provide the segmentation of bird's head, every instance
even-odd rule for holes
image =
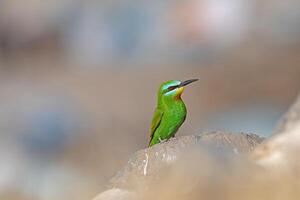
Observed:
[[[192,79],[184,81],[173,80],[167,81],[161,84],[158,91],[158,98],[161,99],[172,99],[177,100],[175,99],[180,99],[181,95],[182,94],[184,90],[184,86],[188,85],[189,84],[198,80],[199,79]]]

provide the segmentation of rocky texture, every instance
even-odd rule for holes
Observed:
[[[235,154],[252,152],[251,151],[264,140],[260,137],[254,134],[238,133],[234,133],[214,132],[212,133],[208,133],[201,135],[191,135],[172,139],[166,142],[155,145],[153,147],[144,149],[137,152],[131,157],[127,164],[111,181],[112,186],[125,188],[131,186],[127,185],[134,180],[140,183],[144,181],[148,181],[150,179],[157,179],[160,171],[175,162],[180,155],[185,149],[199,146],[212,149],[221,149]]]
[[[106,191],[101,193],[96,197],[92,200],[137,200],[137,198],[134,192],[132,192],[122,189],[114,188],[112,189],[106,190]]]
[[[280,168],[280,170],[289,170],[294,167],[298,167],[300,160],[298,154],[300,151],[300,94],[296,101],[282,118],[277,127],[274,135],[270,138],[263,144],[253,151],[252,157],[256,162],[266,167],[273,168]]]
[[[292,129],[295,125],[300,123],[300,94],[299,94],[297,99],[295,102],[289,109],[286,113],[281,119],[276,127],[274,131],[274,134],[284,133],[285,132]]]
[[[115,177],[111,179],[110,189],[102,193],[93,200],[104,200],[135,199],[135,191],[143,188],[147,188],[155,182],[161,179],[164,174],[166,169],[173,166],[179,158],[190,157],[191,152],[197,152],[199,158],[208,151],[208,152],[212,152],[218,149],[219,153],[224,152],[234,155],[242,154],[251,152],[255,147],[263,141],[264,139],[254,134],[238,133],[213,132],[211,133],[207,133],[200,135],[193,135],[174,138],[166,142],[155,145],[153,147],[140,150],[133,154],[124,168],[118,172],[118,173]],[[197,147],[197,151],[193,150]],[[191,160],[197,160],[196,158]],[[193,161],[187,161],[192,163]]]

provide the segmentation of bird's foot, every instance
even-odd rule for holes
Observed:
[[[168,141],[168,139],[161,139],[160,137],[158,138],[160,143]]]

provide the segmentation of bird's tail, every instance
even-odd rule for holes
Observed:
[[[151,138],[148,144],[148,147],[151,147],[153,145],[152,142],[153,138],[152,140]]]
[[[149,147],[153,146],[155,143],[156,145],[154,137],[150,139],[148,146]]]

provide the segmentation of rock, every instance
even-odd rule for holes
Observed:
[[[300,145],[300,94],[296,101],[282,118],[275,130],[275,134],[261,145],[253,152],[251,157],[259,164],[266,167],[271,168],[276,168],[281,171],[299,167],[300,157],[299,159]]]
[[[202,172],[213,170],[215,168],[208,167],[211,163],[209,155],[207,158],[207,152],[212,152],[217,149],[221,151],[217,153],[229,152],[233,155],[248,153],[252,151],[255,147],[263,141],[264,139],[254,134],[236,133],[213,132],[200,135],[193,135],[170,139],[170,140],[136,152],[131,157],[123,169],[119,171],[117,175],[111,179],[111,189],[105,191],[99,194],[94,200],[133,200],[142,198],[147,192],[149,188],[153,188],[157,183],[161,184],[160,180],[163,180],[169,167],[176,169],[181,165],[177,163],[178,159],[182,159],[180,163],[189,163],[195,167],[202,162],[201,166],[205,168]],[[188,172],[191,178],[192,177],[194,168]],[[224,163],[212,164],[216,166],[222,166]],[[152,196],[147,193],[147,197]],[[215,160],[214,162],[219,162],[219,160]]]
[[[94,200],[135,200],[135,199],[137,200],[135,193],[133,192],[122,189],[116,188],[112,188],[114,189],[105,190],[107,191],[103,192],[93,199]]]
[[[111,186],[116,187],[125,188],[129,189],[137,187],[136,185],[130,185],[130,183],[137,183],[142,186],[144,183],[158,179],[159,172],[173,163],[177,160],[179,155],[188,148],[199,146],[212,149],[217,149],[222,148],[235,154],[252,152],[251,151],[264,140],[260,137],[254,134],[236,133],[212,132],[214,133],[208,133],[201,135],[191,135],[172,139],[166,142],[155,145],[153,147],[141,150],[135,153],[129,160],[127,164],[111,181]]]
[[[300,123],[300,94],[299,94],[297,99],[295,102],[289,109],[286,113],[281,119],[276,127],[274,131],[274,134],[278,134],[283,133],[287,131],[292,129],[295,125]]]

